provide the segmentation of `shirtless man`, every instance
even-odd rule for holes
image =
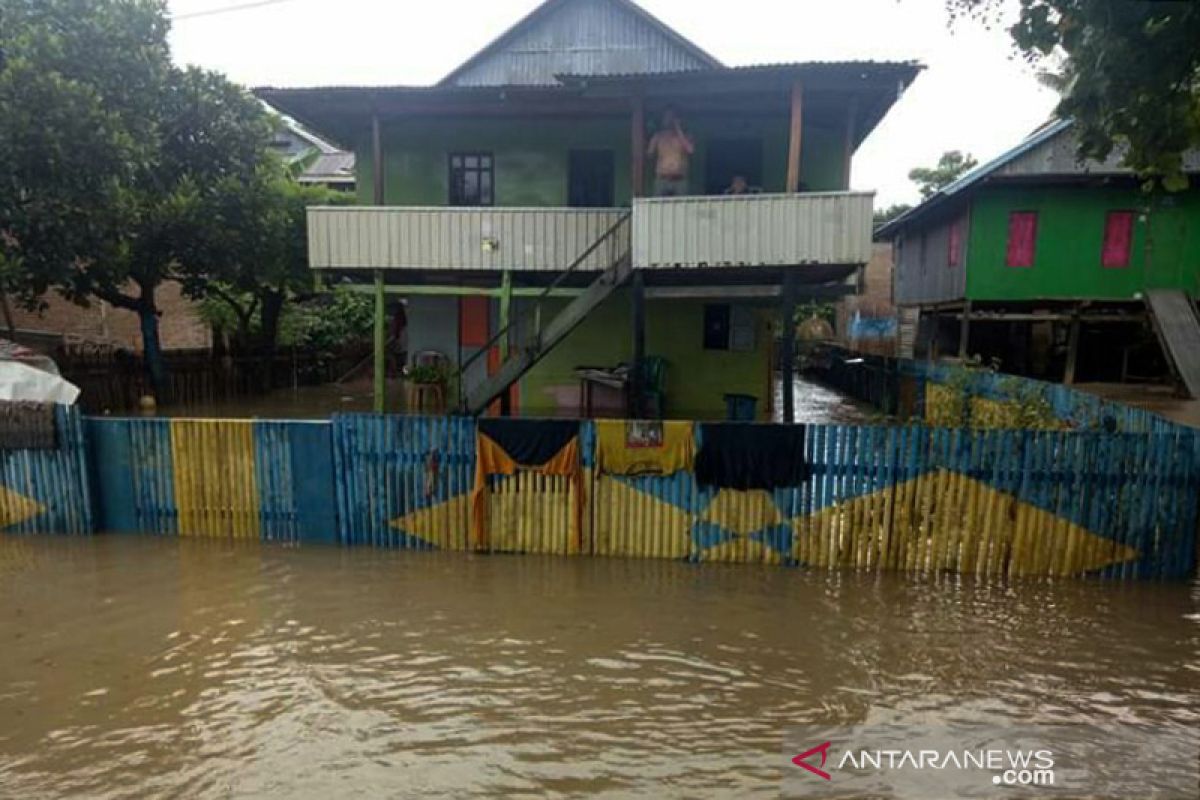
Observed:
[[[688,177],[690,156],[694,153],[694,142],[683,132],[679,118],[674,110],[668,109],[663,116],[661,129],[651,138],[647,150],[647,155],[656,158],[654,195],[661,197],[680,196],[688,193]]]

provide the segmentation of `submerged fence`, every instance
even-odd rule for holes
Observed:
[[[652,558],[809,566],[815,568],[1054,576],[1091,574],[1122,578],[1182,579],[1194,571],[1200,492],[1200,438],[1189,428],[1155,425],[1142,432],[817,425],[802,427],[803,480],[766,490],[703,484],[692,466],[664,475],[620,475],[598,461],[595,423],[556,423],[567,453],[535,469],[508,469],[494,450],[482,451],[479,423],[465,418],[339,415],[327,422],[83,418],[65,409],[59,412],[61,436],[56,450],[4,450],[0,511],[5,531],[83,533],[91,530],[403,548]],[[695,448],[704,453],[707,425],[699,422],[688,430]]]

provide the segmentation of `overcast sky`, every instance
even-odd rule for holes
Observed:
[[[942,0],[641,0],[643,7],[728,65],[811,60],[919,60],[928,67],[855,155],[853,188],[878,191],[877,206],[914,201],[917,195],[906,174],[913,166],[932,165],[944,150],[962,149],[983,161],[1015,144],[1050,114],[1056,96],[1038,84],[1031,69],[1013,55],[1007,33],[965,21],[950,29]],[[256,0],[169,0],[175,20],[172,41],[176,60],[222,71],[236,81],[253,86],[432,84],[533,8],[541,0],[268,0],[258,7],[206,15]]]

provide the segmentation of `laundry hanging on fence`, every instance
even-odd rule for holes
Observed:
[[[758,489],[769,490],[799,486],[809,479],[810,469],[804,455],[804,427],[797,425],[763,425],[751,423],[703,423],[701,427],[701,443],[695,466],[696,481],[702,486],[747,490]]]
[[[520,420],[502,418],[478,420],[476,439],[476,476],[471,498],[471,536],[475,549],[486,549],[490,545],[488,519],[488,475],[514,475],[519,471],[528,471],[550,476],[563,476],[569,479],[574,490],[575,505],[571,522],[571,533],[577,549],[582,549],[583,491],[578,422],[553,420]]]
[[[0,450],[27,449],[56,449],[58,444],[55,404],[25,401],[0,401]]]
[[[694,425],[689,421],[596,420],[596,466],[599,471],[610,474],[631,476],[648,475],[670,475],[680,471],[690,471],[694,464]]]

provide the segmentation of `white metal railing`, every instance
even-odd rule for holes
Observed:
[[[873,193],[855,192],[744,195],[637,199],[634,204],[633,256],[635,269],[773,266],[816,264],[865,264],[871,258]]]
[[[316,269],[382,269],[563,271],[629,212],[623,209],[400,207],[317,207],[308,209],[309,264]],[[589,271],[607,269],[603,254],[596,253],[578,268]],[[624,231],[626,248],[629,233]]]

